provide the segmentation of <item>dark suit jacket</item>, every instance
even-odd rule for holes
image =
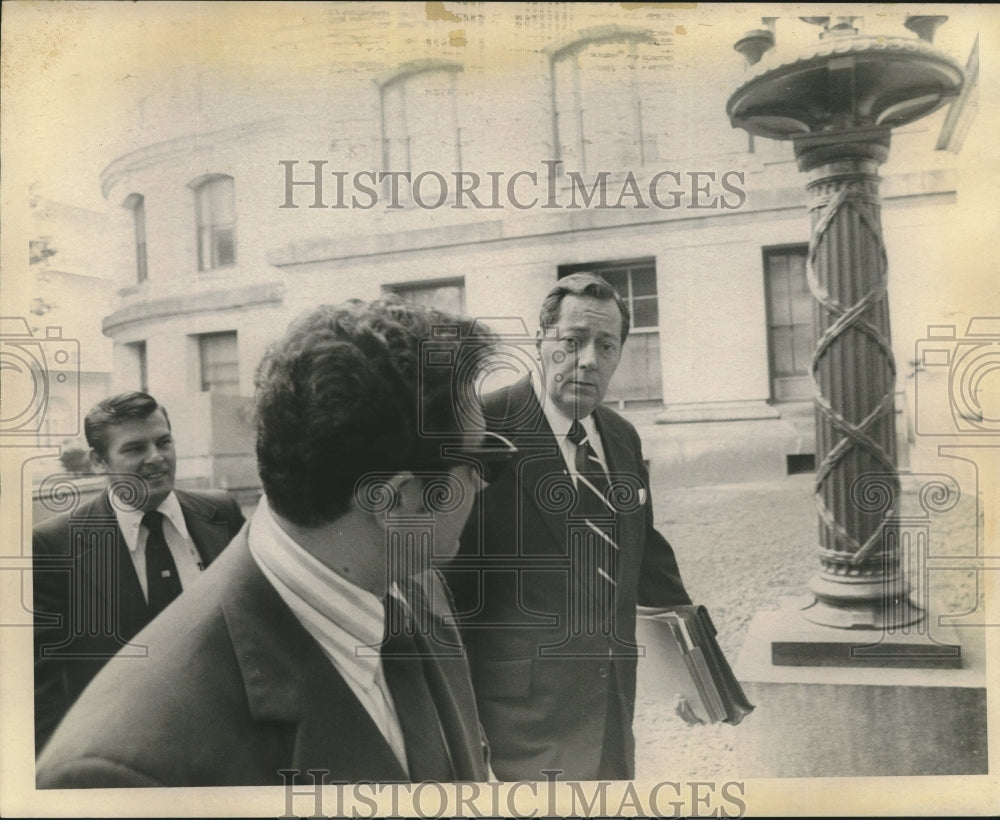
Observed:
[[[107,664],[63,721],[39,759],[36,772],[38,788],[283,785],[281,770],[298,770],[297,783],[312,784],[308,769],[324,770],[326,782],[409,781],[392,750],[349,687],[258,568],[248,549],[246,527],[199,582],[199,595],[181,597],[136,638],[149,647],[149,659],[136,661],[118,656]],[[466,660],[461,656],[433,660],[446,681],[454,712],[466,716],[459,726],[446,726],[459,780],[486,780],[487,750],[477,715]],[[443,585],[435,574],[422,580],[432,607],[448,607]],[[458,643],[454,627],[438,622],[445,639]]]
[[[131,640],[151,621],[140,583],[106,491],[77,509],[43,522],[33,529],[34,649],[36,756],[71,705],[106,662],[121,649],[132,655],[145,655],[144,649]],[[175,490],[189,533],[205,565],[210,564],[240,529],[245,521],[237,502],[223,491],[190,492]]]
[[[458,558],[447,573],[468,651],[481,718],[490,744],[494,772],[503,780],[544,780],[543,770],[558,770],[562,779],[631,778],[634,770],[634,740],[631,728],[635,699],[637,653],[635,647],[636,605],[665,606],[689,603],[670,544],[654,529],[648,479],[638,435],[631,424],[603,405],[594,414],[612,478],[620,487],[615,539],[619,547],[613,631],[580,622],[578,615],[592,605],[577,566],[568,561],[570,532],[574,525],[560,486],[572,485],[561,452],[527,378],[486,398],[483,405],[488,427],[512,439],[519,449],[511,469],[483,492],[464,532]],[[618,752],[609,752],[602,763],[602,750],[608,737],[617,739]],[[605,731],[608,714],[616,722]]]

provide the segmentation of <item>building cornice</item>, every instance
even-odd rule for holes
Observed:
[[[216,313],[263,305],[280,305],[283,300],[283,287],[280,282],[234,287],[212,291],[169,296],[161,298],[147,298],[124,305],[103,319],[102,329],[104,334],[112,338],[131,325],[164,320],[176,316],[188,317],[200,313]]]
[[[279,117],[250,122],[211,132],[190,134],[156,143],[125,153],[108,164],[100,173],[101,193],[106,199],[114,185],[126,174],[143,168],[178,159],[186,159],[206,146],[226,142],[238,142],[248,137],[256,137],[264,133],[278,131],[288,123],[288,117]]]

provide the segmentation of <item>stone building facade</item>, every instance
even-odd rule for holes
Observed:
[[[736,13],[711,25],[691,12],[655,5],[636,8],[598,4],[324,4],[311,19],[270,25],[259,61],[227,58],[203,73],[196,93],[165,94],[146,101],[136,143],[106,168],[100,181],[112,214],[120,297],[103,330],[113,341],[115,387],[146,387],[167,405],[179,433],[181,480],[238,488],[256,485],[247,420],[254,370],[269,340],[297,313],[315,304],[394,291],[408,299],[450,306],[532,336],[541,297],[560,276],[583,268],[604,273],[630,302],[635,325],[608,400],[624,408],[654,408],[662,423],[779,418],[786,406],[811,398],[812,306],[804,272],[809,231],[804,182],[788,145],[757,139],[729,126],[724,104],[746,70],[731,45],[753,22]],[[960,299],[936,284],[951,262],[947,238],[964,220],[962,150],[976,109],[975,72],[955,104],[895,134],[890,159],[882,169],[883,224],[890,263],[890,306],[900,378],[900,406],[907,413],[907,364],[927,325],[959,312]],[[974,34],[960,28],[941,46],[974,69]],[[777,21],[778,46],[815,34],[797,19]],[[876,21],[903,32],[901,19]]]

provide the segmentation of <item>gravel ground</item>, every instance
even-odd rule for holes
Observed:
[[[806,595],[808,579],[819,569],[815,551],[819,522],[812,496],[814,474],[803,474],[754,483],[676,488],[659,491],[653,487],[657,525],[675,548],[686,584],[694,602],[706,605],[718,630],[718,642],[734,667],[755,612],[778,609],[781,598]],[[636,775],[638,780],[691,779],[733,776],[740,773],[740,762],[734,741],[739,725],[687,726],[652,692],[640,691],[636,712]],[[974,485],[974,477],[957,475],[964,493],[952,509],[931,518],[931,554],[976,554],[977,538],[982,531],[982,507],[966,488]],[[930,572],[932,611],[961,612],[972,610],[982,593],[972,571]],[[901,510],[904,514],[921,514],[916,481],[904,476]]]

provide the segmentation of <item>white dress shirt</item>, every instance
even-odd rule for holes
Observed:
[[[163,514],[163,530],[166,543],[175,563],[182,589],[188,588],[199,576],[204,567],[201,557],[187,529],[182,510],[175,493],[171,492],[156,510]],[[145,547],[149,532],[142,522],[145,512],[127,507],[119,498],[111,498],[112,506],[115,511],[119,527],[125,540],[144,595],[148,602]]]
[[[277,524],[269,508],[266,497],[262,497],[251,519],[248,540],[251,554],[262,572],[310,635],[315,639],[382,733],[405,771],[409,771],[402,732],[391,695],[383,673],[379,649],[384,637],[385,617],[383,603],[378,597],[348,581],[302,548]]]

